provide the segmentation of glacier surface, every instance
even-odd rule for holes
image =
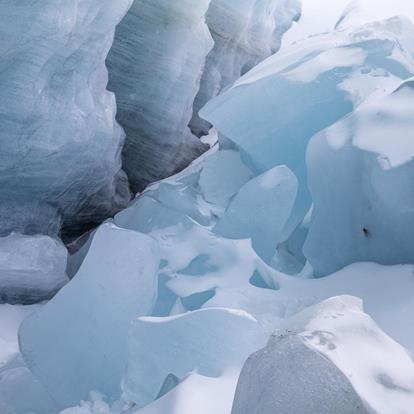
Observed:
[[[136,0],[105,11],[108,32],[95,32],[97,45],[108,40],[128,6],[133,6],[119,27],[108,63],[120,91],[124,106],[117,115],[120,120],[131,104],[146,120],[152,110],[151,125],[133,121],[133,127],[157,136],[143,156],[151,167],[133,170],[146,180],[140,186],[175,171],[174,149],[186,133],[185,151],[192,151],[190,141],[212,147],[181,172],[150,185],[114,217],[69,245],[69,258],[63,244],[46,236],[13,234],[0,239],[0,278],[15,296],[23,286],[31,295],[40,284],[64,279],[65,286],[50,300],[31,306],[0,304],[0,413],[13,414],[262,414],[278,412],[288,414],[343,413],[410,414],[414,405],[414,331],[410,329],[414,307],[414,269],[412,253],[412,186],[410,180],[414,149],[411,141],[414,55],[413,7],[408,2],[377,0],[303,0],[301,17],[283,38],[281,50],[236,80],[251,65],[280,48],[280,36],[298,15],[297,1],[244,0],[237,3],[221,0],[187,2]],[[206,123],[192,117],[191,128],[214,128],[199,142],[187,126],[199,98],[206,101],[221,91],[202,111]],[[55,220],[54,205],[47,210],[33,198],[31,214]],[[97,11],[90,0],[77,3],[76,13]],[[162,127],[167,133],[179,118],[178,137],[157,135]],[[114,125],[114,105],[105,111]],[[88,29],[101,22],[102,14],[98,13]],[[103,52],[99,57],[95,70],[102,70]],[[114,141],[119,159],[121,138]],[[67,10],[61,7],[54,17],[66,15]],[[24,1],[12,3],[27,11]],[[21,277],[7,277],[17,270]],[[162,147],[166,138],[172,147]],[[146,156],[157,153],[153,162]]]

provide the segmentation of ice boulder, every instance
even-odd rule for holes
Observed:
[[[226,87],[230,85],[258,63],[279,50],[283,34],[288,30],[294,20],[298,18],[300,11],[300,0],[244,0],[236,2],[232,0],[212,0],[205,18],[214,41],[214,48],[207,56],[200,87],[193,106],[193,116],[190,123],[191,129],[195,135],[199,136],[207,134],[211,125],[198,116],[198,112],[209,100],[217,95]]]
[[[329,126],[351,112],[367,98],[385,95],[390,92],[403,80],[411,77],[414,72],[413,53],[414,26],[403,18],[394,18],[385,21],[311,37],[282,50],[254,68],[222,94],[208,103],[201,111],[201,116],[209,121],[226,137],[235,143],[243,152],[245,161],[262,172],[277,165],[286,165],[297,176],[299,183],[298,197],[286,233],[286,238],[303,219],[311,204],[311,198],[306,184],[307,176],[305,157],[307,145],[313,135]]]
[[[229,371],[235,371],[239,370],[249,355],[264,346],[267,340],[267,336],[256,320],[245,312],[226,309],[206,309],[167,318],[138,318],[131,327],[129,346],[128,371],[124,383],[124,389],[125,395],[140,407],[145,406],[156,398],[168,376],[172,375],[181,380],[191,373],[196,372],[200,375],[211,377],[220,377]]]
[[[54,0],[6,1],[0,3],[0,140],[1,144],[0,165],[0,234],[4,235],[14,231],[27,234],[43,233],[56,236],[62,223],[64,230],[63,234],[69,236],[99,221],[124,206],[129,201],[129,192],[125,176],[122,172],[119,151],[124,139],[123,131],[115,121],[115,97],[106,90],[107,74],[105,59],[112,42],[115,27],[130,6],[131,0],[112,1],[108,0],[69,0],[61,3]]]
[[[200,173],[199,182],[199,186],[204,199],[208,202],[225,208],[228,204],[233,196],[238,192],[243,185],[245,185],[255,174],[242,162],[239,151],[229,150],[220,150],[209,156],[203,163],[202,169]]]
[[[62,243],[47,236],[40,235],[34,236],[27,236],[15,233],[5,237],[0,237],[0,303],[14,303],[27,304],[34,303],[51,298],[69,280],[66,274],[67,251]]]
[[[283,337],[274,337],[266,348],[253,354],[246,363],[242,371],[237,388],[232,414],[291,414],[295,413],[306,414],[368,414],[361,400],[344,374],[333,364],[323,356],[307,347],[300,338],[294,335],[287,335]]]
[[[411,178],[414,167],[414,141],[412,135],[414,124],[414,82],[411,80],[404,83],[388,96],[362,106],[350,116],[317,135],[312,140],[308,150],[309,183],[314,202],[314,208],[308,236],[305,246],[305,253],[318,275],[326,275],[351,263],[359,261],[372,261],[384,264],[413,263],[414,206],[413,185]]]
[[[286,167],[278,166],[256,177],[243,186],[231,202],[223,217],[217,223],[212,231],[227,238],[240,239],[251,239],[253,248],[264,261],[269,263],[275,254],[278,243],[282,240],[284,228],[288,220],[296,198],[297,190],[297,180],[293,173]]]
[[[140,190],[149,183],[168,176],[185,166],[207,148],[200,140],[193,136],[187,127],[192,115],[192,104],[199,88],[199,82],[204,66],[206,56],[214,45],[204,19],[210,0],[200,0],[195,4],[190,0],[171,2],[163,0],[135,0],[130,10],[117,29],[113,46],[107,60],[109,71],[109,89],[115,92],[118,106],[117,119],[126,131],[126,140],[123,152],[123,165],[129,177],[132,188],[136,191]]]
[[[236,393],[233,414],[256,413],[264,414],[277,412],[289,414],[293,412],[306,414],[321,413],[370,413],[387,414],[391,412],[408,413],[414,402],[414,364],[409,354],[404,348],[382,332],[372,319],[362,311],[362,301],[349,295],[329,299],[319,304],[309,308],[287,320],[284,326],[285,332],[273,337],[266,348],[250,357],[242,371]]]
[[[20,328],[19,335],[21,352],[32,373],[41,381],[55,401],[62,407],[74,405],[87,398],[90,391],[96,390],[105,394],[111,399],[119,398],[121,378],[126,367],[127,341],[130,322],[137,316],[150,314],[156,297],[157,283],[156,276],[159,263],[159,255],[155,241],[147,236],[136,232],[118,228],[111,223],[107,223],[99,228],[94,237],[89,251],[75,278],[47,304],[24,321]]]

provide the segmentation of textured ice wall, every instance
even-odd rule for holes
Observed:
[[[135,0],[128,14],[117,28],[114,43],[107,60],[110,77],[109,88],[116,93],[118,108],[117,118],[125,130],[127,136],[123,154],[124,167],[130,179],[132,189],[136,191],[141,189],[149,183],[167,176],[184,167],[206,149],[205,145],[190,133],[187,127],[192,114],[192,104],[199,87],[199,82],[204,66],[206,55],[214,45],[204,19],[210,0],[200,0],[195,4],[190,0],[175,2],[164,0]]]
[[[202,0],[195,3],[188,0],[177,2],[141,0],[135,0],[134,4],[116,31],[115,41],[107,60],[110,77],[109,88],[116,93],[118,108],[117,119],[126,131],[127,137],[123,155],[124,166],[134,191],[140,190],[149,183],[168,176],[184,167],[207,148],[190,131],[188,127],[194,111],[198,111],[205,103],[247,70],[279,48],[281,36],[290,25],[299,8],[296,0],[244,0],[240,2],[229,0]],[[207,133],[210,124],[195,116],[190,126],[196,135]]]
[[[314,202],[314,211],[305,248],[305,253],[318,275],[328,274],[354,262],[361,261],[372,261],[384,264],[412,263],[414,259],[413,247],[414,221],[413,204],[414,204],[412,175],[414,166],[414,143],[412,137],[414,122],[414,82],[411,80],[404,83],[392,94],[382,99],[362,106],[350,116],[314,137],[308,149],[309,183]]]
[[[199,90],[193,106],[193,117],[190,124],[191,129],[195,135],[199,136],[207,134],[210,127],[209,123],[198,116],[199,110],[212,98],[261,61],[277,51],[280,47],[282,36],[290,27],[293,21],[300,16],[300,0],[243,0],[235,2],[234,0],[212,0],[206,16],[206,20],[214,41],[214,49],[208,54]]]
[[[13,230],[28,233],[40,232],[52,234],[58,231],[60,219],[68,227],[99,220],[125,204],[129,198],[125,177],[121,171],[119,152],[124,133],[115,121],[115,100],[113,94],[106,91],[107,75],[104,61],[111,44],[115,27],[130,6],[131,0],[112,1],[108,0],[31,0],[14,1],[6,0],[0,3],[0,206],[0,234]]]

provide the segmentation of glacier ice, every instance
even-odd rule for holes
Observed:
[[[130,198],[126,178],[122,171],[119,151],[123,141],[123,132],[115,120],[115,98],[106,90],[107,74],[104,62],[112,41],[115,26],[126,12],[132,0],[109,1],[73,0],[61,3],[53,0],[5,1],[0,3],[0,122],[1,126],[0,181],[1,192],[0,205],[0,234],[5,235],[13,231],[32,234],[37,233],[57,235],[61,224],[68,237],[125,206]]]
[[[123,152],[123,165],[129,177],[132,189],[136,191],[141,190],[149,183],[166,177],[185,166],[207,148],[200,140],[193,136],[187,126],[191,118],[193,101],[199,87],[199,83],[206,56],[214,45],[204,19],[210,0],[199,0],[196,5],[190,0],[177,2],[142,0],[135,0],[130,10],[117,29],[114,42],[107,60],[109,75],[109,89],[115,92],[118,106],[117,118],[126,131],[126,140]]]
[[[193,116],[190,123],[190,127],[193,133],[198,136],[206,135],[211,125],[197,115],[199,111],[211,98],[217,95],[226,87],[230,85],[258,63],[274,53],[279,49],[282,36],[290,27],[293,21],[298,18],[300,9],[300,0],[244,0],[236,2],[229,0],[211,0],[205,19],[214,41],[214,46],[211,52],[207,55],[199,90],[193,105]]]
[[[273,336],[266,347],[249,358],[242,371],[236,393],[232,414],[254,413],[269,414],[276,411],[282,413],[367,413],[374,412],[379,414],[407,412],[407,408],[413,406],[414,392],[414,363],[406,350],[382,332],[372,319],[362,311],[362,302],[354,297],[342,296],[327,300],[296,315],[286,322],[286,331]]]
[[[133,322],[130,333],[128,367],[123,388],[127,398],[130,399],[140,407],[145,406],[156,398],[165,380],[169,375],[173,375],[180,380],[192,372],[209,377],[219,377],[228,371],[238,371],[251,353],[263,347],[267,340],[267,336],[263,329],[254,318],[245,312],[222,308],[224,309],[206,309],[166,318],[139,318]]]
[[[283,231],[291,213],[296,197],[298,184],[295,176],[287,167],[277,166],[247,182],[234,197],[224,215],[218,221],[213,231],[218,234],[231,239],[251,239],[253,248],[264,261],[269,263],[275,254],[276,248],[282,239]],[[274,212],[270,207],[274,205]]]
[[[288,28],[297,15],[300,7],[297,0],[244,0],[235,4],[230,0],[202,0],[195,5],[188,0],[177,3],[163,1],[135,0],[130,10],[116,30],[115,40],[107,60],[109,72],[109,89],[115,92],[118,105],[117,119],[124,128],[127,136],[123,154],[123,163],[134,191],[142,190],[148,183],[164,178],[181,169],[208,148],[197,136],[207,135],[210,125],[198,117],[197,112],[207,101],[233,82],[242,74],[279,48],[282,35]]]
[[[18,303],[25,304],[34,303],[49,299],[69,280],[66,274],[67,250],[61,242],[44,235],[28,236],[14,233],[5,237],[0,237],[0,303]]]
[[[51,396],[62,407],[73,405],[86,398],[90,391],[98,390],[115,400],[120,394],[120,382],[126,365],[127,337],[130,321],[137,316],[150,314],[154,303],[157,289],[156,274],[158,267],[158,253],[155,241],[143,234],[118,228],[111,223],[107,223],[99,228],[94,237],[90,249],[75,278],[47,304],[25,320],[19,330],[20,349],[29,368],[44,385]]]
[[[312,136],[342,118],[367,99],[383,95],[393,90],[403,80],[410,78],[414,72],[413,51],[412,46],[414,27],[407,19],[395,17],[383,22],[370,23],[361,27],[354,27],[314,36],[283,49],[254,68],[222,94],[208,103],[201,111],[201,116],[211,122],[221,134],[235,143],[241,149],[245,161],[259,172],[263,172],[277,165],[287,165],[298,178],[299,186],[297,200],[284,236],[286,238],[303,219],[311,204],[311,197],[307,188],[307,174],[305,156],[308,143]]]
[[[414,257],[412,251],[414,224],[411,172],[413,168],[414,146],[411,136],[414,116],[414,81],[410,80],[405,82],[388,96],[360,106],[353,114],[312,138],[308,151],[309,183],[314,203],[314,208],[304,251],[317,275],[325,275],[333,272],[350,263],[361,261],[372,261],[384,264],[412,263]],[[324,175],[323,171],[330,171],[329,179]]]

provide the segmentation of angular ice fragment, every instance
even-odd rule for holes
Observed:
[[[51,301],[23,322],[19,332],[21,351],[28,366],[35,376],[39,378],[53,398],[63,407],[78,404],[80,400],[87,398],[90,391],[96,390],[104,393],[111,399],[118,398],[120,390],[119,386],[126,365],[127,339],[130,322],[135,316],[150,314],[156,297],[159,254],[155,241],[147,236],[136,232],[118,228],[109,223],[100,227],[94,237],[87,256],[75,278]]]
[[[104,61],[112,42],[115,27],[130,6],[132,0],[69,1],[62,3],[51,0],[22,1],[1,1],[0,8],[0,139],[1,144],[0,163],[0,235],[14,231],[28,234],[43,233],[56,236],[62,219],[66,234],[79,232],[83,226],[93,224],[125,205],[129,199],[128,185],[122,172],[119,151],[125,135],[115,120],[115,97],[106,90],[107,72]]]
[[[204,161],[202,170],[200,174],[199,184],[203,195],[206,201],[225,207],[226,207],[232,196],[237,193],[239,189],[253,177],[253,172],[242,162],[239,151],[225,150],[215,152]]]
[[[414,169],[414,142],[411,137],[414,124],[414,81],[410,81],[404,83],[391,95],[361,106],[352,115],[312,138],[308,151],[309,185],[314,201],[314,208],[308,236],[305,246],[305,254],[318,275],[326,275],[354,262],[363,261],[373,261],[383,264],[413,263],[414,226],[412,173]]]
[[[282,240],[284,228],[288,220],[296,198],[297,190],[297,180],[293,173],[286,167],[278,166],[253,179],[243,186],[231,202],[223,217],[218,222],[212,231],[227,238],[240,239],[251,238],[253,248],[264,261],[269,263],[274,255],[278,244]]]
[[[25,304],[35,303],[51,298],[69,280],[66,274],[67,251],[64,245],[60,242],[47,236],[26,236],[18,234],[13,234],[0,238],[0,303]]]
[[[192,372],[211,377],[221,377],[227,370],[239,370],[247,357],[266,343],[267,337],[262,328],[255,319],[245,312],[226,309],[207,309],[167,318],[139,318],[132,324],[129,345],[128,371],[124,383],[124,391],[127,397],[132,400],[140,407],[148,404],[156,398],[166,378],[172,374],[181,380]]]

